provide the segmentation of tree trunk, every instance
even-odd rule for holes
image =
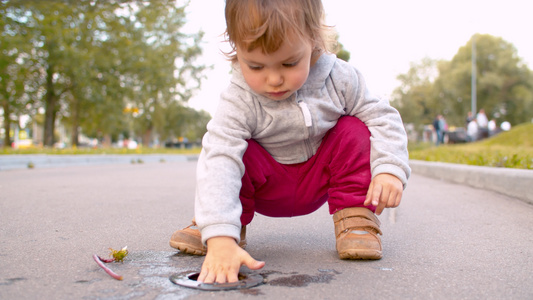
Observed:
[[[142,136],[141,141],[142,141],[142,145],[147,147],[150,146],[152,139],[152,129],[150,128],[146,130]]]
[[[80,108],[80,104],[78,98],[74,98],[71,109],[72,117],[71,139],[71,147],[75,147],[79,146],[79,124]]]
[[[103,138],[102,145],[105,148],[111,147],[112,145],[112,140],[111,135],[107,134],[105,134]]]
[[[44,135],[43,142],[45,147],[53,147],[55,141],[54,138],[55,125],[57,98],[55,94],[53,80],[53,67],[49,66],[47,69],[47,89],[45,97],[45,112],[44,131]]]
[[[4,140],[3,147],[6,148],[11,146],[10,141],[10,135],[9,137],[11,127],[10,126],[10,110],[9,103],[6,99],[3,103],[4,124],[5,134]]]

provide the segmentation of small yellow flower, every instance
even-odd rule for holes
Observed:
[[[118,262],[122,262],[123,260],[128,254],[127,246],[119,250],[115,250],[111,248],[108,248],[111,250],[111,254],[115,261]]]

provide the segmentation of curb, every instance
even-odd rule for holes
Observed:
[[[533,170],[475,166],[447,163],[410,160],[409,164],[413,173],[429,177],[493,191],[522,200],[533,205]],[[143,155],[4,155],[0,156],[0,171],[27,168],[30,161],[38,168],[60,167],[102,164],[125,164],[140,159],[147,163],[165,161],[196,161],[199,155],[167,155],[145,154]]]
[[[145,163],[161,162],[190,161],[197,160],[198,155],[164,154],[112,154],[90,155],[55,155],[39,154],[33,155],[0,155],[0,171],[28,168],[28,164],[31,162],[35,168],[40,168],[63,167],[89,165],[116,164]]]
[[[410,160],[409,165],[414,173],[434,178],[470,186],[477,188],[489,190],[520,199],[530,204],[533,204],[533,171],[531,170],[504,168],[486,167],[447,163]]]

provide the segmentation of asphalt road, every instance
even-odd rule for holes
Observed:
[[[203,258],[176,253],[168,244],[168,239],[174,230],[188,225],[193,213],[195,161],[167,162],[136,164],[116,164],[9,170],[0,172],[0,299],[299,299],[533,299],[533,205],[497,193],[433,179],[414,174],[411,178],[400,207],[388,210],[381,216],[383,235],[384,258],[378,261],[344,261],[337,258],[334,241],[333,224],[325,206],[311,215],[295,218],[272,219],[258,215],[248,228],[248,250],[251,255],[266,262],[264,269],[254,272],[264,276],[264,284],[250,289],[219,292],[205,292],[173,285],[168,278],[172,274],[199,270]],[[113,270],[124,277],[123,281],[114,280],[92,261],[92,254],[107,256],[109,247],[117,249],[127,245],[130,252],[124,263],[109,264]]]

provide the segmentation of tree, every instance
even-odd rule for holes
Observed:
[[[6,2],[0,1],[0,34],[0,102],[3,113],[3,128],[5,133],[4,137],[3,146],[7,148],[10,144],[10,136],[12,116],[19,116],[25,113],[31,103],[31,99],[28,95],[28,91],[31,86],[30,81],[34,74],[35,69],[29,55],[27,54],[30,49],[25,41],[28,33],[24,25],[21,21],[24,16],[24,11],[20,10]]]
[[[338,33],[335,33],[334,40],[335,41],[331,41],[332,45],[329,45],[333,48],[329,50],[333,52],[334,52],[338,58],[347,62],[350,60],[350,53],[349,51],[345,49],[343,44],[339,42],[339,37]]]
[[[395,91],[393,104],[401,111],[405,122],[420,122],[429,123],[427,118],[440,114],[444,114],[449,124],[457,126],[464,126],[465,117],[471,106],[472,44],[472,38],[465,46],[461,47],[451,61],[443,61],[436,63],[437,71],[432,67],[432,76],[420,81],[415,80],[413,74],[424,73],[427,64],[414,65],[409,72],[398,77],[403,85]],[[508,121],[514,124],[522,123],[530,120],[533,116],[533,81],[531,72],[518,56],[516,50],[513,45],[498,37],[478,34],[474,36],[476,40],[477,96],[477,108],[484,108],[490,118],[494,118],[498,121]],[[421,97],[415,98],[416,92]]]
[[[476,35],[477,98],[477,108],[484,108],[488,116],[500,121],[507,121],[516,124],[528,121],[533,115],[530,111],[526,113],[525,108],[530,107],[533,101],[533,87],[531,83],[531,72],[518,56],[515,47],[501,38],[488,35]],[[465,46],[461,47],[451,61],[442,65],[440,69],[440,76],[436,83],[442,93],[447,95],[443,100],[450,102],[451,109],[454,113],[453,118],[457,123],[464,121],[464,117],[471,107],[472,46],[472,38]]]
[[[176,102],[174,102],[169,104],[166,108],[157,110],[154,114],[159,116],[154,117],[154,129],[159,135],[160,141],[166,141],[181,137],[187,138],[188,140],[193,141],[199,140],[206,133],[206,126],[211,117],[206,111],[197,111],[188,107],[180,105]]]
[[[397,78],[400,82],[400,86],[393,91],[393,100],[392,105],[396,107],[402,116],[405,123],[413,123],[418,129],[425,124],[430,124],[440,108],[435,96],[435,92],[433,83],[438,75],[438,71],[437,66],[439,62],[426,57],[419,63],[412,63],[408,72],[404,74],[400,74]]]
[[[24,41],[32,48],[26,53],[35,61],[38,77],[31,80],[38,91],[45,111],[44,132],[44,144],[51,147],[54,143],[54,128],[58,118],[70,126],[72,144],[77,145],[78,130],[101,136],[112,136],[130,129],[128,121],[132,118],[123,112],[125,107],[136,107],[138,113],[134,121],[142,126],[143,133],[152,131],[154,110],[162,109],[174,102],[185,103],[199,86],[204,66],[196,63],[195,58],[202,53],[199,44],[203,33],[185,34],[181,30],[185,20],[185,5],[180,5],[176,0],[148,1],[121,0],[103,1],[79,0],[73,5],[71,1],[7,1],[20,16],[15,20],[29,32]]]
[[[27,42],[32,49],[30,53],[37,67],[40,71],[37,73],[41,77],[35,79],[34,83],[40,85],[42,90],[44,90],[43,103],[45,110],[44,133],[44,144],[48,146],[52,146],[54,142],[54,131],[57,114],[60,108],[60,101],[72,87],[73,82],[67,74],[70,66],[68,63],[74,61],[67,55],[75,51],[70,51],[69,39],[71,35],[64,32],[69,30],[69,19],[64,17],[72,14],[71,8],[66,4],[59,1],[52,1],[48,2],[38,1],[29,1],[25,2],[13,1],[17,5],[17,9],[23,11],[24,15],[21,21],[28,31]]]
[[[152,139],[154,134],[160,136],[166,136],[167,132],[160,132],[162,126],[157,125],[161,123],[169,124],[176,123],[175,119],[168,119],[176,114],[159,113],[165,110],[174,110],[176,105],[182,105],[189,100],[195,90],[199,88],[205,66],[196,63],[196,59],[201,53],[200,42],[203,36],[201,32],[194,35],[186,35],[182,33],[181,28],[184,24],[185,16],[185,8],[174,5],[174,1],[163,1],[158,5],[147,3],[141,5],[128,7],[128,13],[134,20],[126,31],[131,33],[130,43],[126,50],[132,54],[125,57],[122,63],[126,67],[124,75],[125,81],[131,84],[136,93],[128,99],[129,104],[138,108],[138,114],[135,120],[136,134],[143,137],[143,143],[147,144]],[[142,32],[137,28],[143,28]]]
[[[337,51],[336,55],[338,58],[347,62],[350,60],[350,52],[345,49],[343,44],[342,43],[338,43],[339,47],[338,51]]]

